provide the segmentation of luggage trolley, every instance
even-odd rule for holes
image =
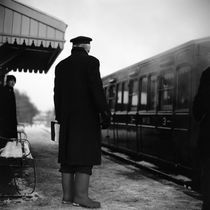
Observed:
[[[24,196],[28,197],[29,196],[35,191],[36,183],[36,171],[35,160],[32,156],[31,151],[31,147],[29,141],[27,140],[27,136],[24,130],[24,128],[20,129],[18,129],[17,138],[9,138],[1,137],[0,135],[0,141],[6,141],[7,143],[5,147],[0,149],[0,167],[4,167],[8,168],[8,172],[11,177],[11,182],[7,184],[13,186],[13,188],[12,193],[6,194],[1,194],[1,188],[0,191],[0,197],[20,197]]]

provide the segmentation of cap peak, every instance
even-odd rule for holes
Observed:
[[[92,38],[84,36],[80,36],[76,37],[70,40],[70,42],[72,42],[74,44],[89,44],[92,40]]]

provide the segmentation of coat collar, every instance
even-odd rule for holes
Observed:
[[[7,89],[9,92],[14,92],[14,88],[7,85],[4,86],[6,90]]]
[[[71,50],[71,54],[74,55],[79,55],[77,54],[82,55],[80,54],[84,55],[88,55],[88,54],[85,50],[84,48],[80,47],[75,47]]]

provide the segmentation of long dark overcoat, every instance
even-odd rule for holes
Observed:
[[[202,73],[198,90],[193,103],[193,110],[194,118],[199,122],[200,126],[198,142],[198,151],[201,157],[204,158],[210,157],[210,67],[209,67]]]
[[[96,165],[101,163],[101,133],[100,128],[99,113],[108,109],[102,85],[99,69],[99,60],[92,56],[89,56],[83,48],[77,47],[72,49],[72,55],[62,61],[56,66],[55,73],[54,96],[55,111],[56,119],[60,124],[59,149],[58,162],[70,165]]]
[[[16,106],[16,101],[14,92],[12,87],[6,86],[0,88],[0,136],[2,136],[8,138],[16,138],[17,136],[17,125]]]

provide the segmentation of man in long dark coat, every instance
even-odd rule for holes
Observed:
[[[16,82],[16,80],[15,76],[11,75],[7,75],[6,80],[6,85],[4,86],[0,86],[0,148],[1,148],[5,147],[6,143],[7,143],[9,138],[17,138],[17,126],[16,105],[16,101],[14,92],[13,88]],[[1,191],[2,193],[2,189],[6,189],[8,184],[12,181],[11,170],[12,169],[8,166],[0,166],[0,181]]]
[[[202,73],[198,90],[193,103],[193,112],[195,120],[199,122],[200,126],[199,137],[197,146],[198,148],[199,157],[202,171],[201,176],[201,186],[203,197],[203,203],[202,210],[209,210],[210,208],[210,67],[209,67]]]
[[[59,148],[58,160],[61,165],[60,171],[62,174],[63,198],[63,203],[73,202],[73,204],[91,208],[100,208],[100,203],[92,200],[88,196],[89,178],[92,173],[92,166],[101,164],[101,146],[100,113],[102,117],[104,127],[108,126],[110,120],[108,107],[102,85],[99,69],[99,60],[92,56],[88,55],[90,48],[90,44],[91,38],[79,36],[71,40],[73,44],[71,55],[62,61],[56,66],[55,73],[54,99],[56,120],[60,123]]]
[[[11,75],[7,75],[6,81],[6,85],[0,89],[0,136],[8,138],[17,138],[17,124],[16,105],[16,101],[13,87],[15,86],[16,80],[15,76]]]

